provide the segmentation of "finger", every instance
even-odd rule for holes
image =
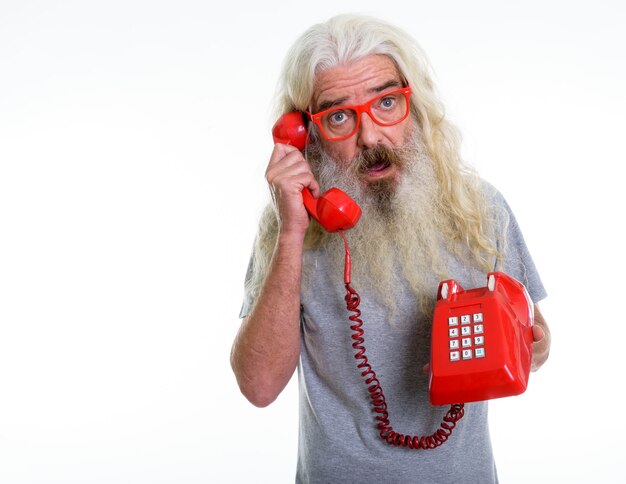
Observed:
[[[270,163],[278,161],[292,153],[298,153],[302,154],[298,149],[291,145],[286,144],[276,143],[274,146],[272,153],[270,157]]]
[[[313,178],[309,165],[301,157],[300,153],[295,153],[293,156],[289,155],[277,162],[269,164],[266,170],[265,177],[268,182],[272,183],[276,183],[282,180],[285,180],[295,175],[308,174]]]
[[[310,167],[302,152],[290,145],[276,143],[266,170],[265,177],[272,184],[276,184],[281,179],[303,174],[310,174],[310,179],[303,185],[300,188],[308,187],[315,198],[319,198],[321,191],[319,184],[312,174]]]
[[[316,179],[313,176],[312,179],[309,184],[308,187],[311,191],[312,194],[314,198],[319,198],[321,195],[321,188],[319,184]]]
[[[300,173],[292,173],[288,176],[275,179],[270,183],[270,186],[274,192],[277,198],[282,199],[286,197],[300,196],[303,189],[311,184],[314,179],[310,173],[306,172]]]
[[[310,166],[304,157],[300,154],[290,154],[276,162],[270,162],[266,171],[266,179],[269,181],[279,178],[302,174],[310,174],[310,182],[309,182],[303,186],[310,189],[314,197],[318,199],[321,194],[321,189],[319,184],[313,175]]]
[[[284,183],[289,185],[296,178],[304,182],[304,186],[298,187],[300,191],[303,187],[308,186],[315,181],[313,176],[308,166],[304,163],[297,163],[289,165],[283,165],[283,164],[275,166],[269,169],[266,174],[266,178],[270,184],[280,185]]]
[[[296,150],[285,154],[286,153],[281,152],[273,153],[271,157],[266,170],[266,174],[273,169],[282,167],[289,166],[300,163],[305,164],[308,168],[308,165],[301,152]]]
[[[429,374],[430,370],[430,366],[429,363],[428,363],[423,366],[422,370],[424,374]]]
[[[299,151],[296,147],[290,144],[280,143],[275,143],[274,147],[274,151],[285,153],[285,154],[294,151]]]
[[[542,340],[545,336],[545,332],[544,331],[541,327],[537,325],[533,325],[533,338],[534,342],[538,342]]]

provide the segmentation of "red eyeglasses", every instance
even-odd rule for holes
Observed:
[[[359,105],[334,107],[315,114],[306,113],[311,120],[319,127],[323,136],[329,140],[336,141],[347,139],[356,133],[360,124],[361,114],[365,112],[377,124],[383,126],[391,126],[399,123],[406,119],[410,111],[410,101],[411,87],[407,86],[378,96],[363,104]]]

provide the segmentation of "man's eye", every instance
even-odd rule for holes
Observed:
[[[395,100],[394,98],[390,96],[391,97],[386,97],[381,99],[380,104],[381,107],[388,109],[394,106],[395,102]]]
[[[329,118],[331,123],[336,124],[340,124],[346,121],[347,117],[346,113],[343,111],[336,111],[331,114]]]

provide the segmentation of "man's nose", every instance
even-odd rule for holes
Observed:
[[[357,134],[358,138],[357,141],[358,146],[363,149],[374,148],[383,140],[379,128],[380,128],[371,118],[368,113],[363,112],[361,115],[360,126]]]

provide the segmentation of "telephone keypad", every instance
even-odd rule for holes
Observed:
[[[449,330],[449,337],[450,361],[469,360],[475,358],[486,358],[483,312],[472,313],[470,314],[459,315],[461,324],[459,332],[459,316],[452,316],[448,318]],[[455,339],[461,336],[461,340]],[[458,351],[460,346],[462,351]]]

